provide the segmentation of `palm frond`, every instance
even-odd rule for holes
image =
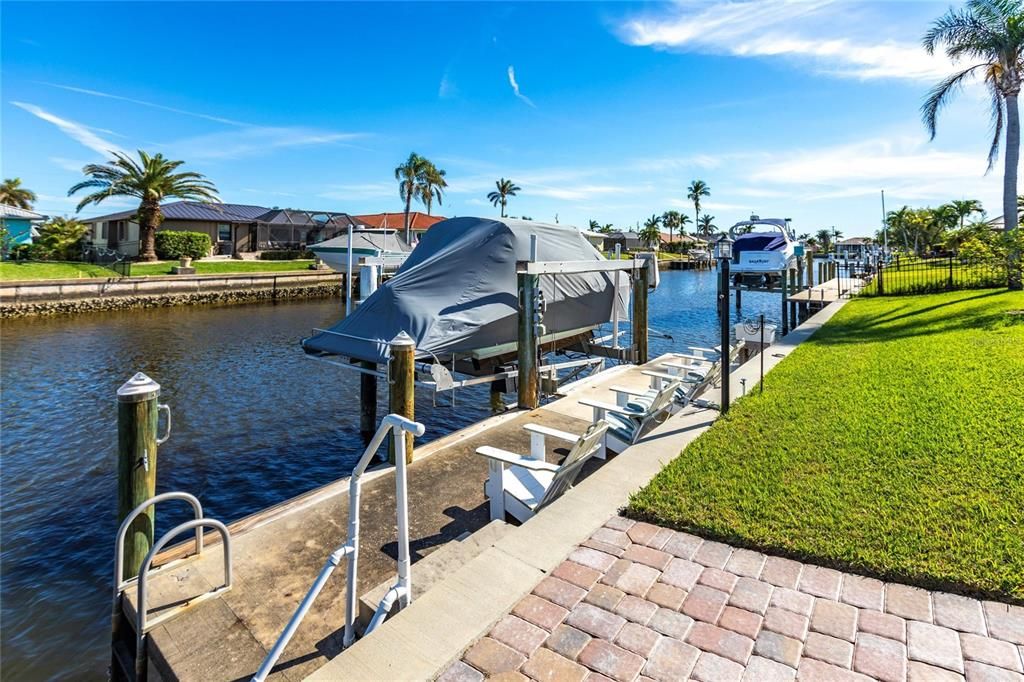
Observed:
[[[949,101],[953,95],[961,89],[963,84],[977,69],[987,66],[986,64],[978,64],[963,70],[944,79],[931,90],[921,108],[922,118],[930,134],[931,139],[935,138],[937,127],[937,118],[940,111]]]

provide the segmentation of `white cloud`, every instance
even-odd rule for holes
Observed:
[[[458,94],[458,89],[451,75],[451,68],[449,67],[445,69],[445,70],[440,81],[438,89],[438,97],[442,99],[456,97]]]
[[[362,133],[334,132],[302,127],[282,127],[248,126],[240,129],[201,135],[161,145],[169,150],[177,157],[189,159],[230,159],[262,155],[278,149],[345,143],[365,137]]]
[[[861,79],[896,78],[919,80],[934,80],[950,73],[951,65],[945,57],[928,55],[917,42],[879,38],[880,29],[876,22],[862,22],[849,15],[847,5],[819,0],[748,0],[710,5],[686,3],[676,5],[667,13],[645,15],[628,19],[618,29],[619,37],[628,44],[681,51],[741,57],[763,57],[792,58],[818,72]],[[916,25],[911,31],[917,32],[922,29]]]
[[[81,172],[82,168],[89,163],[91,163],[91,161],[78,160],[61,157],[50,157],[50,161],[62,169],[73,172]]]
[[[89,127],[71,120],[59,117],[35,105],[16,101],[10,103],[39,118],[54,125],[69,137],[86,147],[105,157],[109,156],[111,152],[120,150],[119,146],[100,137]]]
[[[122,101],[184,115],[235,126],[246,126],[250,124],[218,116],[185,110],[160,104],[119,95],[78,87],[46,82],[41,82],[41,84],[80,94]]]
[[[507,73],[509,83],[516,97],[523,101],[531,107],[536,108],[536,106],[530,98],[521,93],[519,84],[517,83],[514,66],[510,65],[508,66]]]

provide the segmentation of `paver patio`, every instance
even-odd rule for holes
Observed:
[[[506,680],[683,680],[720,681],[823,680],[1002,680],[1024,682],[1024,608],[889,583],[742,549],[615,516],[578,548],[437,679],[446,682],[499,678]]]

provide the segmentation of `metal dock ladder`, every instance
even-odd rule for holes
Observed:
[[[359,537],[359,518],[361,483],[362,474],[390,431],[395,445],[396,510],[397,514],[398,542],[397,583],[384,595],[363,635],[369,635],[382,623],[396,602],[401,610],[412,600],[409,548],[406,446],[404,431],[420,437],[425,429],[423,425],[396,414],[385,416],[350,477],[348,538],[345,543],[332,552],[312,585],[253,678],[253,682],[261,682],[267,678],[308,611],[331,575],[343,558],[347,557],[345,626],[343,640],[343,647],[351,646],[355,639],[354,625],[357,606],[357,584]]]
[[[148,672],[148,657],[147,648],[149,631],[199,603],[218,596],[229,590],[232,584],[231,546],[230,534],[226,526],[218,520],[204,517],[201,504],[195,496],[184,492],[167,492],[150,498],[134,509],[122,522],[116,538],[115,550],[112,610],[112,656],[110,679],[116,681],[127,680],[135,682],[145,682]],[[203,550],[203,527],[209,527],[218,531],[222,537],[224,558],[224,581],[223,585],[164,611],[158,616],[149,619],[147,612],[147,582],[151,576],[200,556]],[[156,542],[143,561],[137,577],[123,579],[125,537],[133,521],[151,506],[167,500],[185,500],[193,507],[194,518],[171,529]],[[169,542],[178,536],[191,530],[195,531],[196,552],[190,556],[171,561],[151,570],[153,560]],[[137,611],[134,624],[126,618],[124,593],[133,586],[137,589]]]

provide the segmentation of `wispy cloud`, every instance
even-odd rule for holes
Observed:
[[[821,0],[748,0],[710,5],[686,3],[676,4],[669,11],[628,18],[618,28],[619,37],[627,44],[680,51],[741,57],[769,57],[794,59],[815,71],[838,76],[862,79],[893,78],[920,80],[933,80],[949,73],[951,64],[944,57],[928,55],[917,43],[878,38],[878,24],[866,25],[847,15],[848,5]]]
[[[45,82],[39,82],[47,86],[90,96],[110,99],[132,103],[138,105],[211,121],[234,126],[247,126],[251,124],[223,117],[197,112],[182,109],[148,101],[74,86]]]
[[[230,159],[264,155],[276,150],[330,144],[343,144],[366,137],[361,133],[336,132],[302,127],[284,127],[248,126],[240,129],[207,134],[184,139],[160,145],[180,157],[190,159]]]
[[[536,108],[536,106],[530,98],[521,93],[519,85],[516,78],[515,70],[513,65],[509,65],[507,71],[508,80],[515,96],[531,107]]]
[[[84,165],[92,162],[89,161],[70,159],[62,157],[50,157],[50,161],[60,168],[73,172],[80,172]]]
[[[445,70],[440,81],[438,89],[438,97],[442,99],[452,98],[458,95],[458,89],[453,79],[451,72],[451,68],[449,65]]]
[[[89,127],[74,121],[57,116],[33,104],[15,101],[10,103],[24,110],[40,119],[52,124],[77,142],[103,156],[109,156],[110,152],[120,150],[119,146],[102,138]]]

